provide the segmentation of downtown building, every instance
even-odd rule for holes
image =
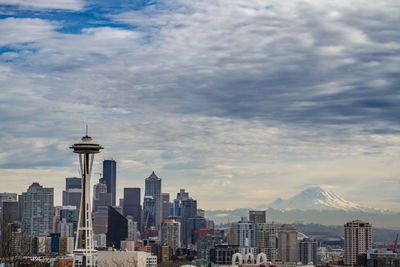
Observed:
[[[116,205],[116,166],[117,164],[115,160],[104,160],[103,163],[103,180],[107,187],[107,192],[111,194],[111,205],[114,206]]]
[[[62,200],[62,205],[65,206],[74,206],[79,210],[80,206],[81,196],[82,189],[81,178],[73,177],[69,177],[71,178],[66,178],[65,190],[63,191]]]
[[[28,189],[27,192],[22,193],[19,198],[20,208],[21,212],[22,230],[22,234],[33,237],[43,236],[47,236],[51,233],[53,229],[54,209],[53,202],[54,204],[54,188],[45,188],[38,183],[34,182]]]
[[[123,214],[125,217],[130,216],[133,218],[131,219],[137,223],[137,225],[138,229],[141,229],[141,220],[142,206],[140,205],[141,195],[141,189],[139,188],[124,188],[124,193],[123,210]]]
[[[353,266],[357,264],[357,257],[362,254],[367,252],[368,250],[372,248],[372,227],[370,223],[359,220],[355,220],[350,222],[349,222],[344,225],[344,264],[348,266]]]
[[[247,220],[247,218],[246,217],[242,217],[240,221],[232,224],[231,233],[231,244],[239,246],[241,248],[256,248],[256,226],[254,222]]]
[[[181,226],[180,222],[177,222],[172,220],[170,221],[165,221],[161,223],[161,241],[162,245],[166,244],[167,245],[176,253],[177,249],[181,247],[181,240],[180,236],[181,232]]]
[[[268,260],[272,262],[275,262],[277,258],[276,239],[276,227],[274,223],[256,223],[256,245],[259,250],[260,253],[265,253],[266,255]]]
[[[162,210],[161,187],[161,180],[153,171],[149,177],[145,179],[145,197],[143,205],[144,213],[144,221],[147,222],[146,228],[153,226],[157,228],[161,225],[162,217]]]
[[[317,242],[313,240],[308,238],[305,238],[299,242],[298,245],[298,258],[297,262],[306,265],[317,265],[318,263],[317,246],[318,248]]]
[[[296,249],[297,245],[297,231],[292,225],[288,224],[283,224],[278,230],[278,261],[285,264],[296,264],[297,260],[297,253]]]

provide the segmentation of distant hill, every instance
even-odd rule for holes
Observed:
[[[353,202],[347,201],[335,193],[325,190],[319,187],[309,187],[288,200],[278,199],[265,207],[267,211],[267,220],[282,223],[288,223],[299,222],[307,224],[313,223],[327,225],[342,225],[348,221],[359,219],[370,222],[375,227],[383,227],[387,228],[400,229],[400,213],[390,212],[363,206]],[[218,223],[234,222],[240,220],[240,217],[247,216],[249,209],[240,208],[232,210],[210,210],[206,212],[206,216]]]

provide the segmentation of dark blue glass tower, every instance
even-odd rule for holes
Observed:
[[[107,186],[107,192],[112,194],[112,206],[116,206],[116,161],[114,160],[104,160],[103,163],[103,177],[104,181]]]

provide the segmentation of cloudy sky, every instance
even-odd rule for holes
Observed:
[[[287,198],[311,185],[321,185],[352,201],[369,206],[400,211],[400,1],[322,0],[287,1],[273,0],[166,0],[162,1],[116,0],[0,0],[0,191],[22,192],[34,181],[56,189],[55,204],[60,204],[65,178],[79,175],[76,156],[67,148],[84,134],[85,124],[89,125],[90,135],[105,148],[96,160],[93,181],[100,176],[102,159],[114,158],[118,163],[118,188],[144,186],[144,179],[154,170],[163,180],[163,190],[174,195],[181,188],[186,188],[204,209],[212,209],[262,206],[278,197]]]

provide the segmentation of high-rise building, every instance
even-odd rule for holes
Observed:
[[[145,179],[145,196],[150,196],[154,198],[155,204],[154,223],[156,227],[160,226],[162,219],[162,210],[161,189],[161,180],[153,171],[149,177]]]
[[[193,218],[197,216],[197,200],[195,200],[191,198],[182,201],[181,212],[181,224],[182,228],[181,232],[182,244],[184,247],[188,247],[189,243],[192,240],[188,240],[188,237],[190,237],[192,233],[191,233],[189,228],[188,227],[188,222],[189,218]]]
[[[0,217],[1,232],[2,234],[0,237],[0,241],[3,240],[3,241],[0,245],[9,243],[12,237],[12,225],[14,222],[19,220],[19,212],[18,201],[14,200],[4,200],[2,204],[2,214]]]
[[[74,206],[79,210],[81,198],[82,186],[81,182],[81,178],[73,177],[69,177],[71,178],[66,178],[66,184],[65,189],[63,192],[62,198],[63,206]]]
[[[156,203],[155,199],[151,196],[144,196],[143,209],[143,220],[142,225],[143,230],[149,229],[151,227],[155,226],[155,219],[156,207]]]
[[[162,204],[162,221],[167,221],[169,218],[170,209],[171,205],[170,200],[170,194],[168,193],[163,193],[161,194]]]
[[[181,226],[180,223],[172,220],[170,221],[166,221],[162,222],[161,227],[161,242],[162,244],[166,244],[176,252],[178,248],[182,247],[181,246],[180,237],[181,230]]]
[[[242,217],[240,221],[232,224],[231,235],[231,244],[233,245],[237,245],[241,248],[255,248],[256,246],[256,226],[254,222],[247,220],[247,218],[246,217]]]
[[[114,160],[104,160],[103,163],[103,178],[105,183],[107,187],[107,192],[112,194],[112,206],[116,206],[116,161]]]
[[[170,217],[181,217],[182,215],[181,213],[182,201],[185,200],[189,199],[189,193],[184,191],[186,190],[184,189],[180,189],[180,192],[177,193],[177,196],[175,200],[174,200],[170,209]]]
[[[317,242],[313,240],[308,238],[305,238],[299,242],[298,247],[298,257],[297,262],[299,262],[305,265],[317,265],[318,263],[317,246]]]
[[[141,192],[140,188],[124,188],[124,193],[123,210],[123,214],[125,217],[130,216],[132,216],[133,221],[137,222],[139,229],[141,229],[141,216],[142,208],[140,204],[141,196],[140,197]]]
[[[265,210],[261,211],[251,210],[249,212],[249,221],[251,221],[257,224],[258,223],[266,223],[266,212]]]
[[[99,183],[95,184],[93,190],[94,188],[93,211],[97,211],[97,208],[103,206],[107,207],[112,205],[112,194],[107,192],[107,186],[104,182],[104,179],[100,178],[102,179],[99,179]]]
[[[108,228],[106,236],[107,238],[107,246],[109,247],[113,247],[117,249],[120,249],[121,241],[126,239],[128,236],[128,220],[122,215],[114,208],[110,206],[108,209]]]
[[[352,266],[357,264],[357,256],[363,253],[366,253],[368,249],[372,248],[372,227],[370,223],[359,220],[356,220],[349,222],[344,225],[344,264]]]
[[[64,221],[62,220],[65,219],[66,223],[72,223],[73,227],[73,231],[74,233],[77,229],[78,219],[79,216],[77,207],[73,206],[62,206],[60,210],[60,221]]]
[[[104,206],[100,206],[93,214],[93,228],[94,234],[98,235],[101,234],[105,234],[107,233],[108,223],[108,207]]]
[[[128,235],[127,240],[130,241],[137,241],[138,239],[138,225],[137,221],[134,220],[132,216],[128,216],[126,217],[128,224]]]
[[[296,259],[297,257],[296,253],[297,239],[297,232],[295,228],[291,225],[289,224],[283,224],[278,230],[278,260],[283,263],[296,263]]]
[[[269,224],[265,223],[256,223],[256,245],[259,249],[259,251],[266,254],[269,261],[274,262],[276,261],[276,228],[274,224],[274,223]]]
[[[34,182],[28,189],[27,192],[23,192],[19,197],[21,209],[22,233],[34,237],[41,236],[46,236],[50,234],[53,229],[54,207],[53,205],[54,201],[54,188],[45,188],[38,183]]]

